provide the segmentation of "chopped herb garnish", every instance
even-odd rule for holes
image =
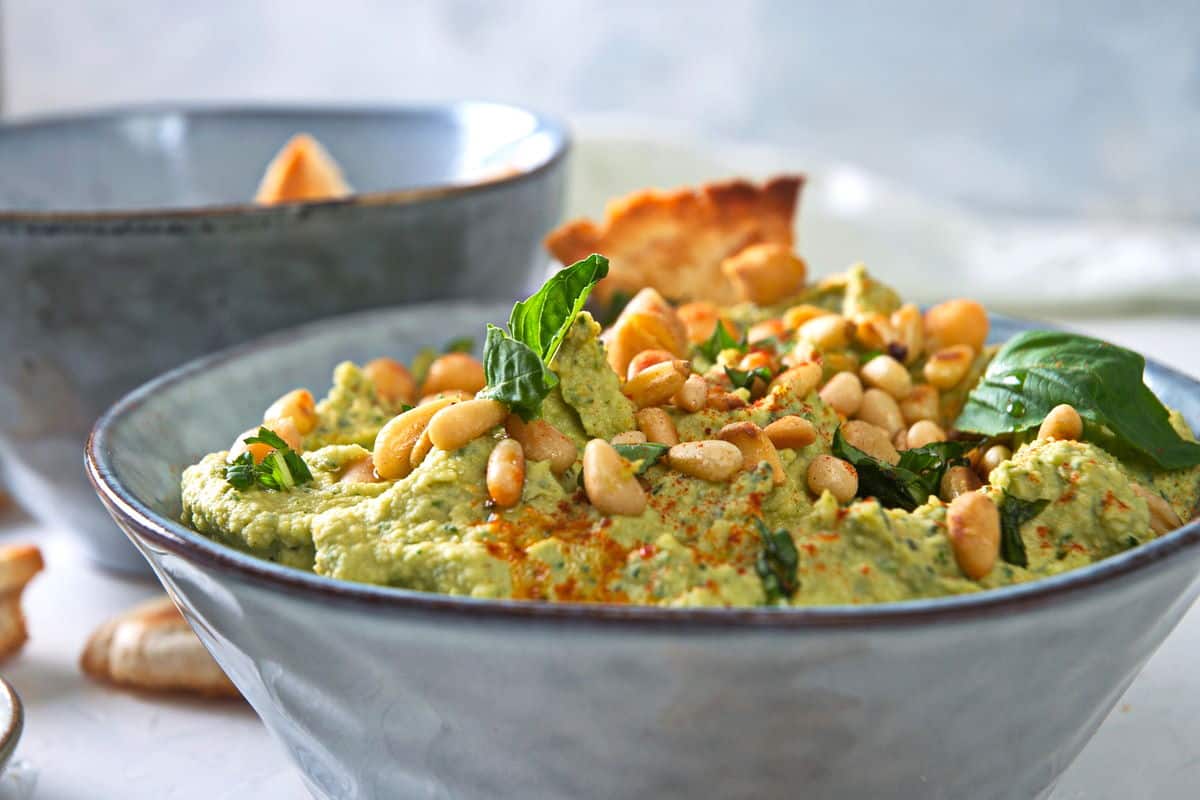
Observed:
[[[1000,555],[1005,562],[1022,567],[1028,567],[1027,553],[1020,531],[1022,525],[1038,516],[1049,505],[1049,500],[1027,501],[1006,493],[1000,507],[1001,532]]]
[[[892,465],[873,457],[849,444],[845,439],[840,428],[835,432],[832,450],[834,455],[851,463],[858,473],[858,497],[875,497],[883,507],[900,508],[910,511],[927,501],[930,495],[937,495],[943,475],[948,467],[966,462],[962,455],[974,445],[970,441],[939,442],[902,451],[898,465]]]
[[[307,483],[314,479],[308,467],[299,454],[290,448],[282,438],[266,427],[260,427],[257,434],[243,439],[245,444],[265,444],[275,449],[256,465],[250,452],[245,451],[226,467],[226,480],[237,489],[248,489],[256,485],[269,490],[282,491]]]
[[[635,465],[635,474],[640,475],[645,473],[647,469],[657,463],[670,448],[666,444],[647,442],[635,444],[618,444],[613,446],[620,456]]]
[[[741,370],[729,367],[725,367],[725,372],[735,388],[751,389],[756,379],[760,379],[765,383],[769,383],[772,378],[772,374],[770,369],[764,366],[748,370]]]
[[[790,533],[786,528],[772,532],[761,519],[755,517],[755,522],[762,540],[763,548],[756,561],[755,568],[761,580],[769,604],[774,604],[781,600],[788,600],[798,588],[797,570],[798,564],[798,553]]]
[[[719,353],[728,349],[745,349],[747,344],[745,339],[739,340],[734,338],[727,329],[723,321],[718,321],[710,338],[696,347],[709,361],[716,363]]]

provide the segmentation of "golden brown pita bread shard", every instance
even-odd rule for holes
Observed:
[[[759,184],[739,179],[672,191],[644,190],[610,202],[602,223],[582,218],[566,223],[546,236],[545,247],[565,266],[596,252],[610,259],[610,272],[594,292],[601,305],[609,305],[618,291],[629,297],[645,286],[653,288],[674,303],[705,300],[721,304],[737,303],[738,295],[720,267],[724,260],[751,245],[771,242],[792,248],[795,210],[805,177],[798,175],[782,175]]]
[[[343,176],[340,167],[316,139],[307,134],[301,133],[289,140],[270,163],[261,181],[254,202],[267,205],[292,202],[337,199],[351,194],[352,189]]]
[[[35,545],[18,544],[0,547],[0,659],[7,658],[20,650],[28,638],[26,624],[21,605],[22,592],[34,576],[45,567],[40,550]]]
[[[189,693],[217,697],[238,697],[239,692],[206,650],[169,597],[163,596],[135,607],[104,623],[90,637],[81,656],[81,669],[92,677],[121,686],[154,691]]]

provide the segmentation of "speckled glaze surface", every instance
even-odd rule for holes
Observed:
[[[376,355],[382,342],[396,342],[399,357],[415,352],[434,322],[449,334],[476,334],[484,321],[504,318],[508,307],[448,305],[372,313],[320,324],[179,369],[127,396],[99,421],[88,447],[88,471],[105,505],[150,561],[203,640],[301,770],[314,796],[322,798],[682,798],[715,797],[1025,798],[1045,796],[1200,590],[1200,522],[1082,571],[974,596],[856,608],[701,610],[482,601],[343,583],[279,567],[220,546],[178,525],[180,469],[236,434],[278,391],[295,385],[324,385],[334,361]],[[1200,384],[1153,363],[1146,374],[1154,390],[1200,428]],[[1006,339],[1021,325],[995,318],[994,335]]]
[[[126,391],[155,375],[197,356],[291,325],[349,311],[435,299],[514,296],[540,264],[540,238],[560,216],[566,132],[557,122],[508,106],[466,103],[439,107],[399,109],[134,110],[0,127],[0,278],[0,461],[21,504],[45,521],[79,531],[94,557],[109,567],[146,569],[144,563],[103,512],[79,467],[79,451],[96,417]],[[360,194],[343,201],[260,208],[247,203],[273,152],[297,131],[311,132],[327,146]]]

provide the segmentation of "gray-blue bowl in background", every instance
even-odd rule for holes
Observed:
[[[446,797],[696,798],[706,797],[1043,798],[1200,592],[1200,521],[1103,562],[1045,580],[972,595],[860,607],[693,609],[479,600],[343,582],[269,563],[215,543],[179,524],[181,468],[231,440],[280,392],[296,386],[324,387],[335,362],[387,354],[406,359],[431,339],[478,334],[484,320],[503,321],[509,307],[448,304],[354,315],[281,334],[180,368],[127,395],[98,422],[88,446],[87,471],[111,513],[152,565],[205,644],[287,751],[319,798]],[[1146,377],[1153,390],[1200,429],[1200,383],[1151,362]],[[1026,325],[993,317],[993,338],[1006,339]]]
[[[94,419],[121,395],[151,377],[197,356],[299,323],[350,311],[436,299],[516,296],[541,264],[540,237],[557,222],[561,209],[567,134],[558,122],[522,109],[489,103],[458,103],[412,108],[344,108],[132,109],[0,126],[0,458],[0,469],[21,503],[41,520],[77,531],[95,559],[112,568],[145,570],[145,564],[103,513],[79,467],[79,455]],[[262,207],[249,202],[274,152],[298,131],[315,135],[339,163],[357,193],[343,200]]]

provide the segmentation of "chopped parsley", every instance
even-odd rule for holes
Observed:
[[[232,462],[227,465],[225,475],[227,482],[236,488],[245,490],[257,485],[262,488],[275,491],[287,490],[314,480],[310,470],[299,454],[290,448],[282,438],[266,427],[260,427],[256,435],[244,438],[243,442],[247,444],[264,444],[274,448],[260,463],[255,464],[252,454],[248,451],[242,453]]]

